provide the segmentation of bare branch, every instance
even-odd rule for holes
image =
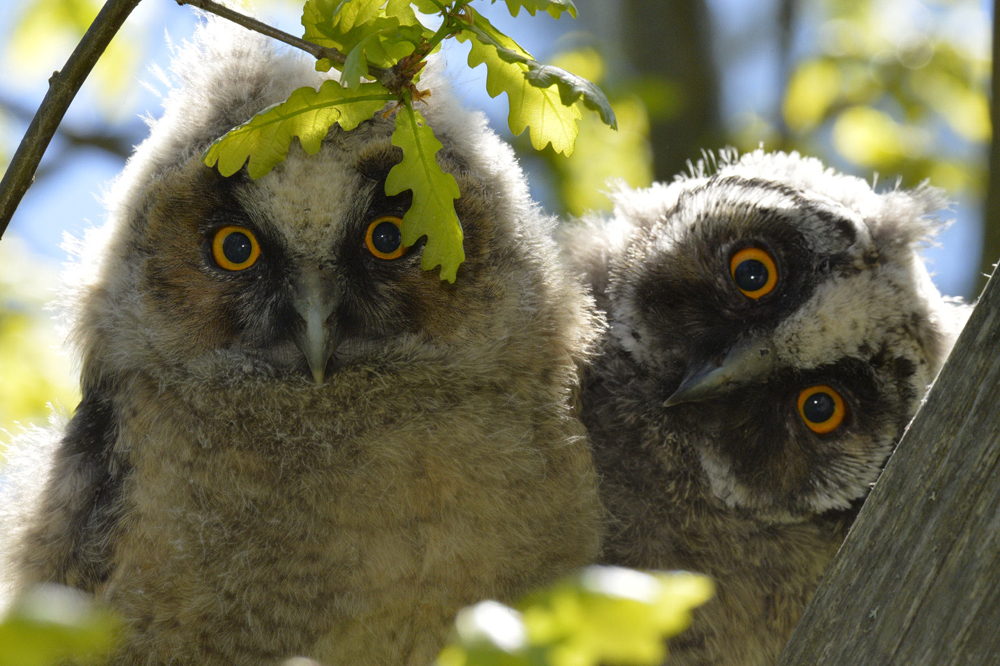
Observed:
[[[108,0],[67,61],[63,69],[53,74],[49,81],[49,89],[28,128],[0,184],[0,238],[6,229],[17,207],[31,183],[42,157],[72,100],[113,37],[140,0]]]

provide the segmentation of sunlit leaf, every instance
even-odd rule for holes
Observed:
[[[435,156],[442,147],[421,114],[408,104],[397,112],[395,128],[391,141],[403,151],[403,160],[391,169],[386,180],[385,191],[391,196],[411,189],[413,196],[412,204],[404,216],[401,228],[404,246],[412,245],[423,236],[428,237],[422,253],[421,265],[425,271],[441,265],[440,278],[454,283],[459,265],[464,261],[463,236],[461,225],[454,208],[454,200],[460,198],[460,190],[454,177],[442,170]]]
[[[4,45],[3,69],[5,78],[19,78],[27,82],[49,77],[54,69],[61,67],[100,10],[103,3],[98,0],[33,0],[19,7],[20,15]],[[103,112],[112,117],[128,113],[132,106],[127,99],[136,97],[134,83],[137,66],[143,58],[139,43],[134,39],[131,24],[126,24],[102,55],[91,75],[97,86],[97,100]],[[16,3],[7,3],[12,12]]]
[[[840,94],[842,80],[841,73],[833,62],[823,59],[804,62],[798,67],[790,79],[783,103],[783,110],[785,121],[791,130],[798,132],[810,131],[823,122],[827,113]]]
[[[913,141],[913,137],[905,134],[904,128],[887,114],[869,107],[855,106],[844,111],[837,118],[833,127],[833,143],[837,150],[850,161],[868,168],[884,167],[895,163],[905,156],[908,148],[907,141]]]
[[[554,56],[551,61],[552,64],[598,84],[602,84],[606,71],[606,60],[595,48],[576,48],[569,50],[563,51]]]
[[[525,78],[533,85],[540,88],[548,88],[554,85],[558,88],[561,100],[564,105],[569,106],[582,99],[584,105],[597,113],[603,122],[613,129],[617,130],[617,123],[613,109],[603,92],[593,83],[566,70],[550,65],[545,65],[532,61],[528,66],[528,70],[525,74]]]
[[[690,611],[710,598],[713,593],[713,585],[707,577],[683,572],[647,573],[615,567],[591,567],[563,581],[531,594],[517,605],[517,611],[489,600],[465,609],[456,617],[456,639],[441,653],[437,666],[598,666],[605,663],[623,666],[659,666],[666,656],[665,639],[682,631],[690,624]]]
[[[508,97],[509,106],[508,125],[515,136],[530,128],[531,145],[538,151],[550,143],[555,151],[568,155],[572,153],[578,132],[577,121],[582,117],[577,105],[567,106],[563,104],[557,87],[539,88],[532,85],[524,78],[529,66],[521,62],[509,62],[503,58],[513,59],[518,57],[530,60],[530,55],[513,40],[492,26],[487,20],[470,9],[469,13],[474,17],[475,30],[465,31],[458,36],[458,40],[471,42],[468,64],[474,68],[482,64],[487,66],[487,92],[493,98],[504,92]]]
[[[8,232],[0,243],[0,429],[15,433],[19,431],[18,425],[44,425],[50,415],[50,402],[63,412],[71,410],[80,399],[72,375],[72,364],[68,356],[60,353],[61,341],[51,314],[44,308],[59,284],[59,266],[34,255],[19,238]],[[9,438],[0,436],[0,442]]]
[[[93,605],[83,593],[66,587],[48,585],[31,590],[19,599],[0,622],[0,666],[53,666],[64,663],[71,657],[74,664],[96,664],[104,662],[112,649],[121,624],[115,617]]]
[[[927,178],[936,186],[951,192],[960,192],[964,190],[976,190],[980,185],[978,176],[979,172],[966,163],[953,160],[939,160],[932,163]]]
[[[362,83],[356,91],[349,91],[335,81],[325,81],[319,90],[308,87],[296,89],[286,101],[269,107],[215,142],[205,154],[204,161],[209,167],[218,163],[219,172],[225,176],[233,175],[249,160],[248,172],[251,178],[260,178],[285,159],[293,137],[297,136],[308,155],[319,151],[323,139],[332,125],[337,122],[345,130],[350,130],[384,107],[386,102],[395,99],[380,83]]]
[[[974,88],[962,80],[943,71],[927,68],[913,73],[913,88],[922,100],[941,115],[953,130],[968,141],[985,143],[991,137],[991,125],[989,107],[989,100],[984,90]]]
[[[354,84],[354,75],[360,72],[358,62],[365,60],[381,67],[388,67],[412,52],[422,36],[431,34],[421,23],[408,3],[390,2],[384,7],[373,6],[369,3],[350,14],[349,20],[344,21],[336,11],[342,7],[337,0],[308,0],[303,7],[302,24],[305,30],[304,39],[328,48],[334,48],[348,56],[360,46],[362,50],[355,52],[350,85]],[[324,71],[330,70],[332,62],[322,59],[317,62],[317,69]]]
[[[377,16],[385,0],[341,0],[334,10],[332,18],[333,24],[339,27],[341,31],[346,32],[357,26],[367,23]]]
[[[576,150],[571,157],[552,161],[559,175],[558,180],[563,201],[569,213],[578,217],[588,211],[610,209],[611,201],[606,194],[610,188],[609,180],[621,181],[633,188],[649,187],[653,180],[653,163],[649,135],[649,119],[644,104],[635,95],[615,100],[621,122],[619,131],[613,131],[596,117],[588,114],[581,118]]]
[[[506,4],[511,15],[517,17],[522,7],[531,15],[533,16],[540,10],[548,12],[554,18],[559,19],[564,11],[568,12],[573,18],[577,18],[577,10],[572,0],[505,0]],[[491,0],[492,4],[497,0]]]

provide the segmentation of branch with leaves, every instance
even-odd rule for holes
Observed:
[[[469,67],[487,66],[487,92],[493,97],[507,93],[510,110],[507,122],[515,136],[528,129],[533,147],[540,150],[550,144],[557,153],[572,154],[582,105],[597,112],[605,123],[616,128],[615,116],[604,94],[594,84],[567,71],[541,63],[472,8],[469,0],[307,0],[302,11],[303,39],[292,37],[208,0],[176,0],[181,4],[192,4],[303,49],[317,58],[317,71],[339,70],[339,80],[328,80],[317,89],[306,87],[294,91],[285,102],[272,106],[218,140],[207,150],[204,162],[228,176],[247,166],[250,177],[261,178],[284,159],[295,136],[309,155],[318,152],[323,138],[335,123],[348,132],[393,101],[398,114],[391,143],[403,149],[403,160],[391,170],[386,185],[387,195],[412,190],[413,202],[402,221],[403,242],[408,245],[427,237],[421,265],[426,270],[441,266],[440,277],[454,283],[464,257],[461,226],[453,205],[460,194],[455,179],[440,168],[435,156],[441,145],[414,105],[432,92],[419,88],[419,77],[428,57],[448,38],[471,43]],[[530,15],[544,10],[557,19],[565,12],[577,15],[572,0],[504,0],[515,18],[523,7]],[[424,23],[432,14],[440,17],[441,23],[435,30]]]

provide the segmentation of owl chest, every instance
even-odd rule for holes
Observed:
[[[504,596],[519,573],[510,556],[536,535],[523,531],[523,487],[515,491],[506,470],[539,464],[531,457],[495,454],[463,461],[465,447],[438,449],[394,429],[344,438],[333,430],[286,432],[269,442],[247,440],[237,432],[192,433],[191,428],[177,428],[178,437],[145,436],[130,487],[131,521],[145,528],[126,533],[114,588],[120,604],[134,607],[129,614],[151,618],[150,641],[158,641],[154,627],[184,618],[184,624],[227,622],[237,636],[227,660],[243,663],[253,654],[303,654],[333,662],[375,663],[398,662],[404,654],[432,658],[457,608],[482,598]],[[193,635],[163,650],[183,654],[196,639]]]

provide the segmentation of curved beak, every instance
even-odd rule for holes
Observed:
[[[720,360],[716,358],[706,363],[693,362],[681,383],[671,396],[663,403],[666,408],[680,403],[701,401],[730,391],[736,388],[761,379],[769,375],[775,363],[775,353],[770,343],[762,339],[746,338],[733,345]]]
[[[296,344],[306,360],[313,377],[317,384],[322,384],[325,377],[325,371],[330,358],[338,345],[340,336],[336,323],[331,323],[330,319],[340,302],[342,295],[340,285],[329,272],[305,269],[299,277],[294,305],[303,322],[295,338]]]

